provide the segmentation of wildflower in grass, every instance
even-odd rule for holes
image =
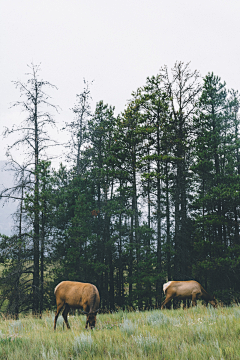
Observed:
[[[75,352],[75,353],[79,354],[83,351],[87,351],[92,349],[93,341],[91,334],[88,334],[82,333],[78,336],[77,336],[74,338],[73,349]]]

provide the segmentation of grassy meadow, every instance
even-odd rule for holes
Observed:
[[[18,360],[39,359],[55,360],[66,359],[168,359],[192,359],[196,360],[203,359],[213,360],[220,359],[240,359],[240,306],[214,309],[200,305],[195,308],[172,310],[156,310],[141,312],[126,312],[120,311],[113,314],[98,314],[97,319],[97,326],[93,331],[84,329],[86,319],[85,315],[69,316],[69,323],[72,330],[63,329],[63,320],[61,315],[58,319],[56,332],[53,331],[54,313],[45,313],[42,319],[35,318],[30,315],[22,317],[18,321],[0,318],[0,359]]]

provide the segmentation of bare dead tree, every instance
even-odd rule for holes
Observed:
[[[40,66],[32,64],[29,66],[30,72],[26,74],[29,77],[26,83],[19,81],[13,81],[15,87],[19,89],[22,100],[16,102],[11,106],[15,107],[19,106],[26,115],[25,119],[19,125],[15,125],[10,129],[6,127],[3,134],[5,137],[11,135],[17,135],[17,140],[14,141],[12,145],[8,146],[7,153],[10,162],[14,165],[14,161],[10,151],[22,148],[24,150],[25,170],[30,174],[26,186],[32,189],[34,193],[33,210],[33,219],[32,223],[33,233],[33,280],[32,284],[33,296],[32,310],[35,315],[39,312],[39,263],[40,251],[39,247],[40,225],[39,194],[39,163],[40,159],[47,159],[47,151],[51,146],[55,146],[56,142],[51,139],[49,135],[49,126],[53,128],[56,124],[52,116],[47,110],[49,108],[58,111],[59,107],[49,103],[50,96],[45,92],[45,88],[57,88],[50,83],[39,78]],[[2,192],[1,197],[8,197],[13,199],[14,189],[6,189]]]
[[[75,115],[74,121],[67,123],[66,121],[64,129],[66,129],[70,132],[71,136],[71,142],[65,146],[70,150],[68,154],[68,161],[74,162],[75,166],[77,175],[81,174],[83,170],[84,166],[82,159],[82,155],[84,143],[85,142],[84,135],[89,117],[91,116],[90,102],[91,98],[90,91],[90,86],[92,83],[89,84],[84,78],[84,88],[82,93],[76,95],[77,101],[72,110]]]

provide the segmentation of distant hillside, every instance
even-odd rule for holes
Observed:
[[[3,234],[7,235],[11,235],[11,231],[13,224],[14,226],[13,220],[11,215],[16,211],[17,203],[11,200],[7,202],[3,201],[5,200],[0,200],[0,233]],[[1,190],[5,187],[9,187],[13,186],[13,173],[10,171],[3,170],[6,163],[5,161],[0,161],[0,190]]]

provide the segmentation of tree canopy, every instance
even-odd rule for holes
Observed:
[[[17,174],[15,188],[2,190],[1,199],[15,197],[20,203],[15,219],[17,229],[10,238],[1,233],[0,244],[0,259],[4,269],[0,279],[2,309],[16,317],[20,311],[30,309],[36,314],[54,306],[53,288],[62,280],[71,280],[94,283],[99,289],[102,309],[113,310],[122,307],[145,309],[159,306],[162,301],[162,284],[169,280],[196,280],[225,304],[240,300],[240,241],[239,230],[240,190],[239,119],[239,93],[235,90],[228,90],[225,83],[213,73],[209,73],[202,79],[197,71],[192,71],[189,63],[176,62],[172,69],[162,67],[158,74],[148,78],[143,86],[135,90],[122,113],[116,115],[114,107],[99,100],[94,110],[90,108],[90,85],[85,81],[83,92],[77,95],[77,103],[73,108],[74,118],[67,121],[63,131],[70,132],[71,139],[67,146],[67,163],[61,163],[58,169],[52,169],[48,153],[50,133],[45,126],[54,121],[47,111],[37,111],[42,105],[54,108],[47,100],[42,88],[53,85],[38,79],[38,69],[34,65],[27,84],[16,82],[24,101],[15,104],[23,106],[27,114],[26,125],[5,131],[5,135],[16,129],[24,135],[11,146],[27,144],[31,156],[16,166],[12,156],[9,161],[14,164]]]

